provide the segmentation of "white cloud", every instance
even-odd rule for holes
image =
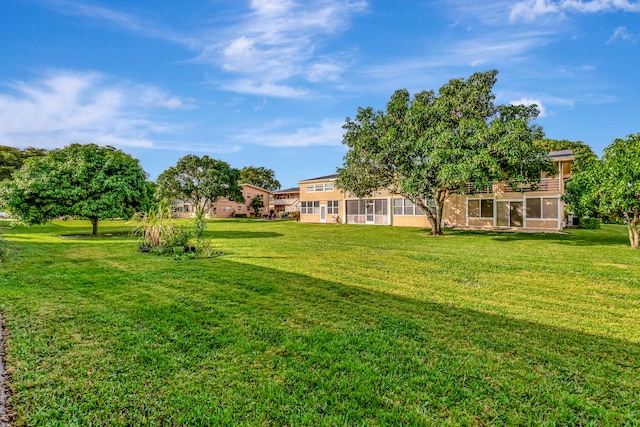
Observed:
[[[127,30],[136,32],[148,37],[165,40],[184,45],[188,47],[194,48],[200,44],[195,37],[188,37],[173,31],[167,28],[158,27],[156,24],[133,15],[105,7],[85,3],[75,0],[47,0],[55,9],[59,13],[72,16],[80,16],[114,24]]]
[[[292,8],[294,4],[293,1],[287,0],[251,0],[251,7],[257,12],[262,15],[270,16],[282,14],[286,12]]]
[[[170,131],[166,124],[151,121],[147,116],[146,111],[151,107],[170,108],[189,108],[194,103],[168,96],[158,89],[146,86],[138,86],[127,83],[111,83],[105,75],[89,72],[52,71],[39,80],[27,82],[16,82],[7,86],[7,90],[0,94],[0,123],[4,123],[0,130],[0,144],[20,147],[31,146],[50,148],[61,147],[75,142],[84,143],[92,142],[120,147],[153,147],[150,134]]]
[[[252,0],[250,4],[251,11],[239,17],[240,24],[217,32],[214,36],[216,41],[202,48],[198,60],[220,66],[227,71],[240,75],[239,81],[252,81],[255,87],[263,88],[284,86],[291,87],[294,81],[320,82],[328,80],[336,80],[345,68],[339,54],[324,55],[317,59],[324,40],[331,38],[334,34],[345,31],[349,27],[351,15],[365,11],[367,4],[363,1],[316,0],[302,3],[291,0]],[[293,89],[297,95],[308,95],[307,90]],[[255,93],[272,96],[269,91],[260,90]],[[226,89],[233,90],[239,85],[227,85]],[[245,90],[241,93],[253,93]]]
[[[150,37],[171,41],[182,45],[197,52],[196,61],[207,63],[236,75],[238,81],[253,81],[259,95],[273,96],[265,87],[288,87],[299,96],[310,94],[308,90],[292,88],[305,82],[318,83],[337,80],[346,67],[343,59],[346,55],[341,52],[324,53],[318,61],[317,56],[322,53],[326,41],[349,28],[352,16],[367,11],[367,0],[249,0],[247,11],[238,15],[227,15],[225,22],[240,22],[233,25],[218,25],[207,28],[203,26],[192,27],[186,35],[162,27],[148,20],[114,9],[85,3],[78,0],[47,0],[59,13],[99,20]],[[230,84],[225,87],[230,90],[244,85]],[[254,93],[245,90],[241,93]]]
[[[193,98],[188,98],[182,99],[178,97],[169,95],[163,91],[157,88],[145,85],[135,85],[135,91],[136,97],[130,100],[133,103],[137,103],[145,107],[151,107],[164,108],[172,110],[193,110],[197,107]]]
[[[512,6],[510,12],[510,19],[512,22],[520,20],[531,21],[540,16],[553,14],[562,16],[566,13],[581,13],[585,14],[592,13],[621,11],[626,12],[640,12],[640,3],[623,0],[562,0],[557,1],[551,0],[525,0],[517,3]]]
[[[637,38],[634,34],[629,33],[626,27],[617,27],[612,35],[607,42],[607,44],[610,44],[617,40],[621,40],[623,41],[635,43]]]
[[[301,89],[285,85],[266,82],[262,82],[258,80],[246,79],[240,79],[224,84],[223,87],[228,90],[239,93],[257,95],[281,98],[300,98],[308,95],[308,91],[304,89]]]
[[[202,143],[183,141],[179,144],[174,141],[154,141],[154,149],[165,151],[214,154],[232,154],[241,151],[242,147],[240,145],[232,144],[220,144]]]
[[[283,132],[279,129],[285,123],[275,123],[268,128],[249,131],[235,136],[234,139],[249,144],[253,144],[272,147],[297,147],[320,146],[340,146],[342,141],[344,131],[342,130],[343,121],[325,119],[316,126],[302,127],[297,128],[294,132]]]
[[[513,105],[526,105],[524,106],[536,105],[538,108],[540,112],[538,118],[542,118],[546,116],[546,111],[540,99],[524,98],[520,98],[522,99],[511,101],[510,104]]]

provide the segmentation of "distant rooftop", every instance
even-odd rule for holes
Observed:
[[[272,194],[276,194],[293,193],[299,193],[300,191],[299,187],[291,187],[291,188],[280,190],[272,192]]]
[[[312,178],[300,181],[299,182],[299,183],[312,181],[327,180],[334,180],[339,176],[336,174],[331,174],[333,175],[329,175],[320,177]]]
[[[270,191],[263,188],[252,184],[246,183],[241,183],[238,185],[243,186],[248,186],[264,191],[268,192]]]
[[[572,150],[562,150],[558,151],[553,151],[549,152],[549,156],[551,159],[568,158],[572,159],[574,158],[574,154]]]

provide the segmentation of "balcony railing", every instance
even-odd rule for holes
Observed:
[[[466,186],[465,190],[465,194],[489,194],[493,193],[493,185],[487,186],[488,187],[477,188],[472,184],[474,183],[467,183]]]
[[[533,191],[556,192],[560,192],[560,184],[558,178],[542,178],[538,184],[521,184],[514,186],[508,184],[504,182],[499,182],[495,183],[491,186],[484,188],[477,188],[471,183],[467,184],[465,194],[491,194],[497,192],[524,192]]]
[[[504,192],[521,192],[534,191],[555,192],[559,192],[560,188],[559,181],[557,178],[542,178],[537,185],[527,184],[522,184],[515,186],[505,184],[504,188]]]
[[[291,198],[289,199],[274,199],[269,201],[270,206],[271,205],[278,206],[284,206],[297,204],[299,200],[298,198]]]

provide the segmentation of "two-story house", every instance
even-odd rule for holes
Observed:
[[[571,177],[571,165],[574,159],[573,151],[567,150],[552,152],[548,155],[557,165],[558,174],[553,177],[542,177],[536,189],[525,186],[513,188],[505,183],[500,182],[480,193],[458,194],[450,196],[445,203],[443,215],[443,222],[445,226],[462,229],[510,229],[524,231],[559,231],[565,226],[565,217],[564,208],[561,198],[564,193],[564,185],[566,180]],[[316,223],[336,222],[340,223],[430,227],[425,214],[409,200],[383,189],[364,199],[353,197],[339,190],[335,185],[337,174],[300,181],[300,221]]]
[[[263,212],[267,210],[271,193],[267,190],[251,184],[240,184],[245,201],[246,202],[242,203],[231,201],[225,198],[220,199],[213,204],[207,216],[209,218],[231,218],[237,214],[249,216],[255,215],[250,206],[251,202],[254,198],[260,198],[263,202],[263,206],[262,211],[257,214],[261,216]],[[173,203],[173,213],[174,217],[185,218],[193,217],[194,213],[194,207],[192,203],[178,200]]]

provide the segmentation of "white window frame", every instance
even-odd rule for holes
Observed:
[[[424,216],[425,214],[423,211],[421,214],[421,208],[414,203],[410,200],[406,198],[393,198],[391,205],[392,212],[394,216]],[[411,214],[406,214],[404,210],[411,207]],[[402,213],[396,213],[395,210],[397,208],[401,209]],[[401,202],[399,206],[396,206],[396,201]],[[407,206],[410,202],[412,206]]]
[[[467,212],[467,218],[477,220],[493,220],[495,217],[496,201],[492,198],[467,198],[466,206]],[[492,201],[492,216],[488,217],[482,216],[482,201]],[[479,201],[479,216],[475,217],[471,217],[469,213],[469,201]]]
[[[330,215],[339,215],[339,200],[331,200],[327,201],[327,214]]]
[[[559,220],[561,215],[560,216],[560,211],[561,201],[559,197],[555,196],[530,196],[525,198],[525,204],[524,209],[525,215],[527,219],[536,220],[544,220],[548,221],[555,220]],[[532,199],[540,199],[540,217],[537,218],[533,217],[529,217],[527,213],[528,207],[528,201]],[[557,205],[556,206],[556,211],[555,213],[556,217],[544,217],[544,200],[546,199],[556,200]]]
[[[302,201],[300,207],[300,214],[314,215],[319,213],[320,205],[319,201]]]

